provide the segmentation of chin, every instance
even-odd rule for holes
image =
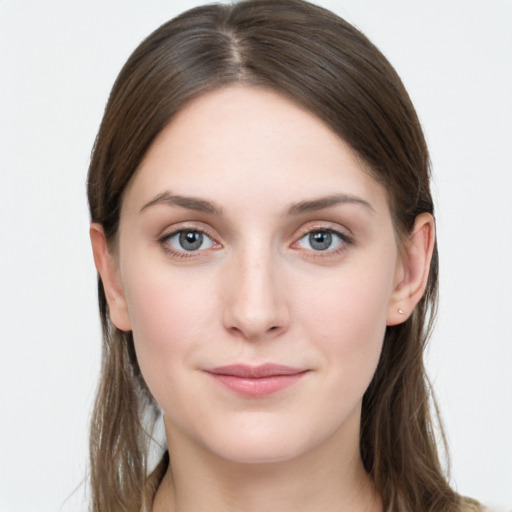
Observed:
[[[202,439],[202,443],[205,448],[219,457],[229,461],[244,464],[261,464],[281,462],[294,459],[312,450],[323,442],[323,438],[328,436],[327,432],[319,432],[313,437],[307,432],[296,425],[270,422],[262,422],[252,421],[250,425],[246,425],[235,428],[227,428],[222,432],[210,432],[210,434],[221,434]]]
[[[242,444],[238,442],[226,447],[219,447],[216,450],[216,455],[230,462],[242,464],[268,464],[282,462],[291,460],[303,454],[307,449],[306,447],[292,446],[284,446],[275,439],[270,442],[266,441],[259,443],[252,442]]]

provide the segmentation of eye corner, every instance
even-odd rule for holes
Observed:
[[[215,251],[221,249],[222,245],[206,229],[195,226],[179,226],[165,231],[156,241],[164,252],[174,258],[179,259],[201,258],[207,256],[209,251]]]
[[[307,227],[301,231],[296,239],[290,246],[293,249],[303,250],[308,256],[312,256],[316,258],[321,257],[333,257],[341,255],[349,246],[354,244],[353,237],[339,229],[332,226],[319,226]]]

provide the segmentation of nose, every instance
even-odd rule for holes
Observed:
[[[287,330],[290,318],[285,288],[279,277],[279,270],[271,255],[246,254],[234,259],[227,270],[223,285],[224,305],[223,320],[225,328],[231,333],[248,341],[258,341],[274,339]]]

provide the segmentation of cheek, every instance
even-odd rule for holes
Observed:
[[[353,390],[356,394],[364,392],[372,377],[379,360],[386,327],[386,318],[389,299],[391,295],[394,272],[394,267],[376,264],[372,266],[365,266],[363,271],[352,268],[350,272],[342,272],[326,281],[320,286],[317,280],[314,293],[297,290],[295,294],[310,298],[302,302],[301,311],[302,323],[308,334],[308,338],[312,340],[323,357],[324,363],[330,368],[329,377],[348,390]]]
[[[212,295],[205,293],[205,282],[202,282],[201,290],[196,289],[195,281],[187,281],[174,274],[162,272],[156,273],[147,272],[130,281],[130,286],[126,291],[127,302],[132,325],[136,353],[143,377],[156,400],[163,407],[160,398],[172,399],[172,395],[168,391],[177,383],[185,367],[194,367],[194,356],[208,330],[204,327],[210,324],[213,314],[212,301],[207,298]]]

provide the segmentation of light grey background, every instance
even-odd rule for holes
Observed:
[[[87,464],[87,427],[99,365],[100,335],[96,309],[95,273],[88,238],[88,217],[84,186],[90,151],[111,86],[121,66],[144,36],[174,15],[202,1],[58,1],[0,0],[0,495],[0,512],[85,511],[83,481]],[[392,61],[409,91],[425,129],[433,161],[441,259],[441,305],[439,319],[428,356],[430,372],[445,421],[452,454],[453,481],[459,491],[495,505],[512,506],[512,212],[512,0],[413,1],[409,0],[318,0],[361,28]]]

